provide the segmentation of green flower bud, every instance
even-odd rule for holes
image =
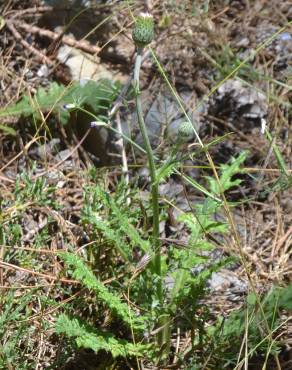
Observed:
[[[182,122],[180,125],[178,133],[180,137],[184,139],[192,136],[194,132],[194,130],[193,125],[188,121],[184,121],[186,122]]]
[[[135,23],[135,25],[132,33],[132,37],[137,47],[144,47],[149,44],[153,40],[154,36],[154,23],[152,15],[151,15],[147,13],[142,13],[136,18]]]

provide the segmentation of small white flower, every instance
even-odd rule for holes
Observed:
[[[76,109],[77,108],[76,104],[70,103],[66,104],[64,104],[63,107],[65,110],[69,110]]]
[[[264,134],[266,129],[266,123],[267,123],[265,119],[263,117],[261,120],[261,134]]]
[[[152,18],[154,17],[150,14],[146,12],[142,12],[138,15],[141,17],[146,18]]]
[[[92,128],[103,126],[107,126],[107,123],[100,121],[92,121],[90,125],[91,129]]]

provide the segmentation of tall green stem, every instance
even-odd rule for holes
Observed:
[[[153,216],[153,225],[152,236],[155,254],[154,259],[154,271],[160,279],[158,280],[157,291],[157,296],[160,303],[162,304],[163,298],[163,293],[161,277],[161,247],[159,237],[159,208],[158,189],[158,185],[156,179],[156,170],[153,153],[144,120],[142,107],[140,87],[140,73],[142,58],[142,48],[138,48],[135,64],[134,75],[134,85],[136,101],[136,107],[139,127],[142,135],[148,160],[151,182],[151,197]]]

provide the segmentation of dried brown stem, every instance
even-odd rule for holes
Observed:
[[[29,274],[41,277],[52,281],[56,281],[73,284],[79,284],[79,282],[75,280],[62,278],[55,276],[38,272],[12,264],[2,261],[0,261],[0,264],[1,268],[5,269],[9,269],[21,271],[25,272]]]
[[[42,6],[44,7],[39,7],[29,8],[21,10],[16,11],[14,10],[7,12],[6,15],[8,15],[11,13],[15,14],[10,18],[13,19],[27,15],[34,15],[37,13],[43,13],[48,12],[53,10],[53,7],[49,6]]]

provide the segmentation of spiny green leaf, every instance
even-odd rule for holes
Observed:
[[[66,104],[74,104],[77,108],[81,107],[89,109],[93,113],[97,115],[101,114],[105,114],[116,97],[119,91],[119,85],[109,80],[102,80],[97,82],[93,81],[88,81],[85,85],[81,86],[79,82],[75,82],[70,86],[66,87],[55,82],[51,83],[48,89],[42,87],[37,90],[36,94],[32,97],[28,94],[23,96],[20,101],[0,110],[0,117],[16,115],[25,117],[33,115],[38,119],[40,119],[39,111],[46,112],[51,111],[55,113],[59,116],[61,122],[64,124],[69,120],[70,116],[69,112],[62,107]]]
[[[157,169],[156,182],[156,183],[160,183],[164,181],[172,175],[177,169],[177,167],[181,165],[180,161],[178,161],[170,159],[171,160],[167,160],[161,167]]]
[[[121,235],[117,229],[113,228],[108,220],[101,218],[97,213],[90,212],[83,216],[83,220],[95,227],[95,229],[102,233],[106,240],[112,242],[120,255],[125,261],[129,262],[131,258],[131,251],[128,244],[123,239],[123,235]]]
[[[149,350],[149,346],[145,345],[128,343],[126,340],[116,338],[111,334],[98,331],[81,322],[81,321],[75,318],[71,319],[67,315],[63,314],[58,317],[55,327],[56,333],[63,334],[70,338],[74,338],[78,347],[91,349],[96,353],[101,350],[111,353],[114,358],[119,357],[139,357],[145,355],[145,351]]]
[[[220,167],[220,173],[219,184],[215,178],[208,176],[205,178],[208,180],[211,192],[219,196],[223,190],[223,192],[228,190],[232,187],[237,186],[242,182],[238,179],[236,180],[232,180],[232,177],[236,174],[244,172],[240,167],[245,160],[247,156],[247,152],[243,152],[236,158],[232,158],[230,163],[226,164],[222,164]]]
[[[39,110],[48,110],[52,108],[57,102],[61,100],[66,88],[62,85],[55,82],[52,82],[48,90],[46,90],[42,87],[38,89],[34,97],[32,99],[30,95],[24,95],[20,101],[5,108],[0,110],[0,117],[6,116],[17,115],[29,116],[35,113]]]
[[[151,252],[151,246],[149,241],[142,238],[139,232],[129,220],[129,214],[121,208],[109,194],[102,189],[98,184],[93,187],[88,187],[86,193],[86,197],[83,215],[83,221],[90,223],[103,233],[104,237],[113,242],[118,251],[124,259],[129,262],[131,257],[133,248],[138,246],[146,253]],[[104,215],[100,208],[102,208],[108,211],[108,215]],[[95,208],[98,204],[99,209]]]
[[[128,236],[133,244],[140,247],[145,253],[149,253],[151,250],[150,242],[147,240],[142,239],[141,235],[139,233],[135,227],[131,224],[129,222],[127,215],[123,214],[113,200],[111,198],[110,202],[110,206],[113,213],[120,227],[124,234]]]
[[[98,280],[91,270],[87,267],[84,261],[78,256],[72,253],[59,253],[60,257],[64,260],[67,265],[73,268],[73,277],[83,283],[84,286],[90,290],[95,292],[98,298],[109,308],[111,312],[122,320],[125,324],[138,330],[143,330],[144,326],[143,317],[139,317],[129,308],[127,304],[122,301],[117,294],[115,294],[108,289],[100,280]]]

